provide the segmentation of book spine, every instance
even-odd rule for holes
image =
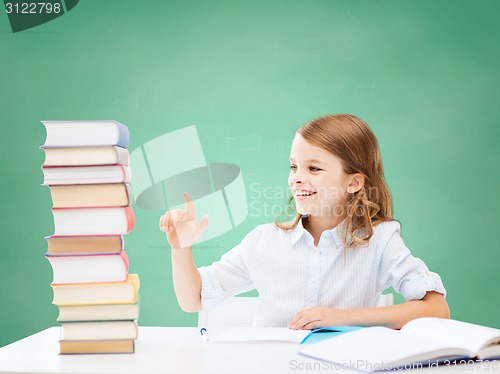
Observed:
[[[127,198],[128,204],[126,205],[130,205],[133,200],[132,190],[129,183],[124,183],[126,191]]]
[[[128,256],[125,250],[123,249],[122,249],[119,255],[120,255],[125,265],[127,272],[128,274],[129,265],[129,261]]]
[[[123,174],[123,182],[129,184],[131,180],[131,174],[130,167],[126,166],[122,164],[119,164],[120,168],[121,167]]]
[[[127,149],[126,148],[122,148],[118,146],[114,146],[113,149],[115,153],[116,164],[120,164],[125,166],[129,166],[130,160],[130,155]]]
[[[126,206],[124,209],[126,217],[127,217],[127,233],[131,231],[135,226],[135,216],[133,210],[134,209],[130,206]]]
[[[118,122],[115,122],[117,126],[119,134],[119,137],[116,145],[122,148],[127,148],[129,143],[129,139],[130,137],[128,127]]]
[[[138,292],[140,288],[140,280],[137,274],[128,274],[127,281],[130,285],[131,284],[134,290],[135,296],[133,303],[135,303],[137,302]]]

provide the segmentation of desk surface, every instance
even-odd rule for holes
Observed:
[[[59,327],[53,327],[8,345],[0,349],[0,373],[175,373],[289,373],[336,372],[334,366],[302,356],[297,353],[299,346],[294,344],[271,343],[267,344],[206,344],[200,336],[197,328],[187,327],[139,327],[139,336],[136,342],[136,352],[132,354],[74,355],[59,355]],[[472,370],[476,372],[500,372],[479,364],[474,364],[455,368],[443,367],[421,369],[426,373],[443,372],[451,373],[455,371]],[[343,373],[356,372],[340,368]]]

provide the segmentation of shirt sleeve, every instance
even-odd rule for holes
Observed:
[[[215,307],[220,306],[225,298],[244,292],[249,291],[255,288],[244,260],[244,253],[251,249],[253,230],[235,247],[223,255],[220,260],[215,262],[211,265],[198,268],[202,282],[201,296],[202,308],[206,310]]]
[[[400,293],[404,297],[406,301],[422,299],[428,291],[435,291],[446,296],[446,291],[439,275],[430,271],[422,260],[412,256],[409,250],[405,245],[400,235],[398,228],[389,239],[380,259],[378,272],[377,285],[380,291],[382,291],[392,286],[396,292]]]

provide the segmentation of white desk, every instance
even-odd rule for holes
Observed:
[[[333,372],[335,368],[322,366],[321,362],[297,354],[299,346],[294,344],[208,344],[203,341],[197,328],[185,327],[140,327],[135,354],[71,355],[59,355],[59,327],[53,327],[8,345],[0,349],[0,373],[118,373],[122,374],[133,373],[227,373],[235,374],[244,373],[290,373]],[[442,367],[421,370],[425,373],[436,372],[451,373],[468,371],[493,373],[500,371],[489,369],[480,364],[453,367]],[[312,370],[314,363],[319,370]],[[351,370],[339,370],[346,374]]]

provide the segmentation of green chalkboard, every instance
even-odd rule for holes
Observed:
[[[337,1],[333,0],[177,1],[145,1],[109,0],[101,1],[66,2],[71,11],[38,26],[13,33],[6,11],[0,11],[0,93],[1,153],[0,346],[56,324],[57,308],[52,305],[51,268],[44,256],[46,249],[44,237],[54,232],[49,189],[41,186],[44,155],[38,147],[46,140],[42,120],[73,119],[116,119],[130,128],[130,151],[167,132],[196,125],[205,158],[214,163],[232,163],[240,168],[247,195],[248,215],[241,223],[194,248],[197,265],[210,264],[239,242],[257,224],[273,221],[275,213],[286,205],[289,148],[295,129],[310,118],[331,113],[352,113],[364,119],[374,130],[381,147],[386,177],[393,196],[395,218],[402,222],[402,235],[408,247],[444,280],[453,318],[500,328],[498,217],[500,205],[497,193],[500,180],[500,105],[499,1]],[[176,302],[171,279],[170,254],[164,235],[158,229],[158,219],[163,212],[136,208],[136,228],[126,236],[126,248],[130,258],[130,271],[141,276],[141,325],[182,326],[196,324],[196,315],[182,312]]]

